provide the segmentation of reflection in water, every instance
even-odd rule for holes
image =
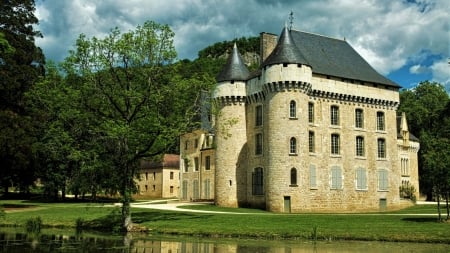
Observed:
[[[18,253],[31,252],[119,252],[146,253],[255,253],[281,253],[324,252],[328,253],[343,252],[363,252],[367,253],[376,252],[448,252],[450,245],[438,244],[389,243],[381,242],[354,242],[350,241],[340,242],[320,242],[314,243],[310,241],[273,241],[251,240],[221,240],[203,239],[188,237],[179,238],[173,237],[156,238],[151,236],[131,234],[124,236],[115,236],[87,234],[72,234],[68,231],[52,232],[52,234],[28,234],[15,231],[0,231],[0,252]]]

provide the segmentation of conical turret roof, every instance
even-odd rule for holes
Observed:
[[[288,63],[301,64],[310,65],[306,59],[295,44],[295,43],[291,36],[290,32],[286,26],[285,26],[280,36],[280,38],[276,46],[273,51],[262,64],[262,67],[269,65],[278,64]]]
[[[216,78],[218,82],[229,81],[244,81],[248,79],[250,75],[249,71],[245,65],[239,53],[237,47],[235,42],[232,53],[229,57],[226,64],[223,68],[220,74]]]

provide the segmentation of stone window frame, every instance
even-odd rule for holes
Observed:
[[[210,170],[211,168],[211,156],[207,155],[209,156],[205,156],[205,170]]]
[[[308,102],[308,122],[310,123],[314,123],[315,105],[313,102]]]
[[[297,174],[298,176],[297,169],[294,167],[292,167],[290,170],[290,186],[293,187],[298,186],[298,181]]]
[[[309,131],[308,136],[308,148],[310,153],[315,153],[315,132],[313,131]]]
[[[330,172],[330,189],[333,190],[339,190],[343,189],[343,177],[342,168],[339,166],[332,166]]]
[[[365,157],[365,141],[364,136],[356,136],[355,141],[355,153],[357,157]]]
[[[263,134],[261,133],[257,133],[255,136],[255,155],[262,155],[263,153]]]
[[[255,108],[255,126],[258,127],[263,125],[263,106],[261,105],[257,105]]]
[[[384,168],[380,168],[377,172],[377,185],[378,191],[389,191],[389,172],[388,170]]]
[[[378,138],[377,141],[377,158],[380,159],[386,159],[387,157],[386,142],[385,138]]]
[[[330,147],[330,151],[331,155],[335,155],[336,156],[340,155],[340,135],[337,133],[332,133],[331,136]]]
[[[309,169],[310,189],[318,189],[317,182],[317,172],[316,165],[312,164],[310,164]]]
[[[262,167],[255,167],[252,173],[252,195],[264,195],[264,171]]]
[[[363,129],[364,127],[364,110],[361,108],[356,108],[355,111],[355,128]]]
[[[295,137],[291,137],[289,141],[289,155],[297,155],[297,139]]]
[[[330,125],[337,126],[341,125],[340,124],[340,121],[339,106],[337,105],[331,105],[330,108]]]
[[[367,177],[367,169],[362,167],[358,167],[355,172],[356,173],[355,178],[356,176],[355,184],[356,190],[363,191],[364,191],[368,190]]]
[[[291,100],[289,103],[289,118],[292,119],[297,119],[297,104],[295,100]]]
[[[385,117],[385,113],[382,111],[377,111],[376,114],[376,130],[379,131],[386,131],[386,128],[385,123],[386,125]]]

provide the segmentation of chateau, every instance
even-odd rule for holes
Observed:
[[[216,110],[213,119],[214,130],[202,129],[181,136],[180,173],[180,198],[186,200],[213,199],[217,206],[232,207],[242,206],[262,208],[274,212],[353,212],[397,209],[412,205],[412,195],[418,196],[419,187],[417,154],[420,142],[408,131],[406,116],[397,114],[400,86],[376,72],[346,41],[315,34],[289,29],[285,26],[279,38],[274,34],[261,33],[261,63],[258,72],[250,73],[244,63],[235,45],[225,66],[217,78],[217,85],[211,97]],[[409,193],[401,189],[409,189]]]

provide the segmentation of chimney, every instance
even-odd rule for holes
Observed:
[[[261,65],[272,52],[275,47],[276,47],[277,43],[277,35],[269,33],[263,32],[261,32],[260,35],[260,57],[261,61],[260,63]]]

